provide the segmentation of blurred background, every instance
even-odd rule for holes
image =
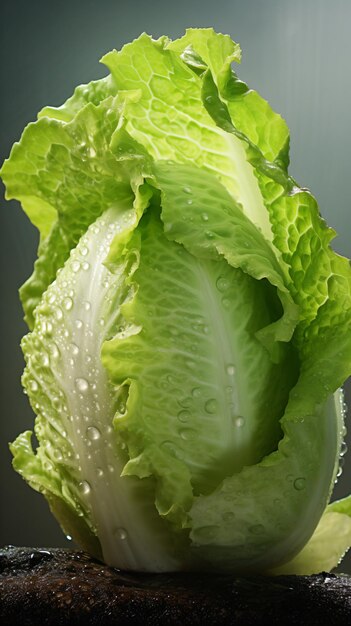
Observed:
[[[107,0],[74,0],[63,2],[13,0],[3,6],[0,27],[0,63],[2,94],[0,102],[1,130],[0,163],[8,156],[11,146],[20,136],[27,123],[34,120],[38,111],[46,104],[59,105],[70,95],[76,85],[104,76],[107,71],[97,61],[105,52],[121,46],[145,31],[156,38],[165,33],[174,39],[182,35],[186,27],[213,27],[218,31],[230,34],[243,48],[243,61],[238,73],[248,84],[258,90],[287,121],[291,132],[291,173],[301,185],[309,188],[318,199],[322,215],[339,234],[332,245],[340,253],[351,257],[350,227],[351,223],[350,201],[351,78],[349,63],[351,56],[351,3],[347,0],[263,0],[177,0],[129,1]],[[26,331],[17,290],[31,272],[38,242],[37,234],[16,202],[4,202],[2,189],[0,219],[0,282],[1,306],[0,395],[1,411],[0,434],[0,484],[1,492],[0,545],[61,546],[69,545],[41,496],[29,488],[11,468],[11,459],[7,444],[21,431],[32,428],[33,416],[20,384],[23,362],[19,342]],[[351,461],[347,455],[344,470],[334,495],[339,498],[351,491]],[[346,399],[351,407],[350,386],[346,384]],[[351,558],[341,568],[351,573]]]

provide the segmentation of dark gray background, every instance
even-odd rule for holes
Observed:
[[[156,37],[166,33],[173,38],[180,36],[187,26],[212,26],[217,30],[231,35],[243,47],[243,61],[238,73],[250,85],[258,90],[287,121],[291,131],[291,172],[301,185],[309,187],[318,199],[322,214],[340,234],[333,244],[338,252],[351,257],[350,226],[350,138],[351,82],[349,64],[351,57],[351,3],[347,0],[230,0],[203,1],[177,0],[120,2],[116,0],[54,2],[14,0],[3,8],[0,21],[1,111],[1,146],[0,163],[7,156],[14,141],[18,140],[25,125],[34,119],[38,110],[47,104],[59,105],[70,95],[76,85],[106,75],[106,70],[97,62],[103,53],[113,48],[118,48],[144,31]],[[1,301],[0,400],[1,404],[0,447],[1,497],[0,544],[60,546],[69,545],[48,510],[44,499],[29,488],[11,468],[11,460],[7,445],[21,431],[32,427],[33,417],[20,385],[23,363],[19,342],[25,331],[17,290],[31,272],[36,253],[37,234],[16,202],[5,203],[1,194],[0,228],[1,282],[0,287]],[[336,496],[341,497],[350,490],[350,459],[337,486]],[[351,565],[344,565],[342,569],[351,571]]]

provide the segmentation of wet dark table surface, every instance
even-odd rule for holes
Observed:
[[[107,566],[93,559],[84,552],[59,549],[33,548],[18,548],[10,546],[0,550],[0,624],[25,626],[96,625],[106,626],[131,624],[156,625],[176,625],[219,624],[257,626],[268,624],[295,625],[329,624],[338,626],[351,625],[351,576],[324,573],[313,576],[243,577],[200,573],[150,574],[124,572]]]

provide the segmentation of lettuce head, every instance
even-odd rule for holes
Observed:
[[[36,415],[34,451],[31,430],[23,433],[10,445],[14,467],[32,487],[43,494],[64,531],[95,556],[118,568],[154,572],[203,569],[232,572],[311,573],[334,567],[351,543],[351,499],[329,503],[344,449],[343,397],[340,387],[351,373],[351,275],[349,263],[329,247],[335,233],[321,219],[315,198],[288,175],[289,132],[286,124],[261,96],[238,78],[231,65],[240,61],[240,48],[228,37],[207,29],[190,29],[176,42],[165,37],[155,40],[146,34],[102,58],[110,73],[104,78],[79,87],[61,107],[44,107],[36,122],[29,124],[0,171],[9,197],[18,199],[31,221],[40,230],[40,243],[33,273],[20,291],[29,333],[21,342],[26,363],[22,381]]]

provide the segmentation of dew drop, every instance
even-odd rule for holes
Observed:
[[[341,457],[345,455],[348,449],[347,445],[345,441],[344,440],[341,444],[340,451],[340,455]]]
[[[212,103],[213,101],[213,96],[209,95],[205,97],[205,101],[208,103]]]
[[[48,367],[49,365],[50,364],[48,355],[44,353],[44,354],[41,355],[41,360],[42,364],[44,367]]]
[[[204,212],[204,213],[201,214],[201,216],[202,220],[206,222],[207,220],[208,222],[209,217],[208,219],[208,214]]]
[[[70,346],[70,350],[71,352],[74,356],[78,355],[79,351],[79,348],[75,343],[71,343]]]
[[[304,489],[306,484],[306,481],[304,477],[300,477],[296,479],[295,478],[293,485],[295,489],[295,490],[300,491]]]
[[[29,384],[29,387],[32,392],[36,392],[37,391],[39,387],[38,388],[38,384],[35,380],[31,380]]]
[[[57,461],[62,461],[63,459],[62,451],[58,448],[57,448],[54,453],[54,455]]]
[[[67,311],[71,310],[73,306],[73,302],[72,298],[68,297],[66,297],[63,302],[64,309],[65,308]]]
[[[214,538],[218,530],[218,526],[212,525],[210,526],[205,526],[198,528],[195,531],[194,529],[193,533],[197,539],[198,538],[202,540],[210,540]]]
[[[201,396],[201,391],[199,387],[194,387],[196,388],[193,388],[191,393],[194,398],[197,398]]]
[[[233,376],[235,373],[235,366],[232,364],[228,364],[226,368],[226,372],[229,376]]]
[[[88,248],[86,246],[82,246],[80,250],[80,252],[82,256],[86,256],[88,253]]]
[[[86,379],[82,378],[76,378],[75,381],[76,388],[82,393],[86,393],[87,392],[89,388],[89,384]]]
[[[82,263],[82,267],[84,271],[87,271],[89,269],[90,265],[87,261],[85,261]]]
[[[87,301],[85,301],[84,303],[83,301],[83,306],[86,311],[89,311],[91,308],[91,303]]]
[[[57,344],[53,342],[54,343],[50,344],[49,348],[51,356],[55,359],[59,358],[60,354],[59,348],[58,348]]]
[[[120,527],[118,528],[117,528],[114,534],[121,540],[125,540],[128,538],[128,534],[126,530],[124,528]]]
[[[56,307],[54,311],[55,316],[58,321],[62,320],[63,316],[63,313],[60,307]]]
[[[90,441],[95,441],[99,439],[101,435],[100,430],[93,426],[91,426],[87,428],[87,436]]]
[[[241,428],[244,424],[245,419],[241,416],[238,416],[234,418],[234,424],[237,428]]]
[[[183,188],[183,192],[187,194],[192,194],[192,189],[190,187],[186,186],[184,187]]]
[[[98,477],[100,478],[103,477],[104,473],[102,469],[101,468],[97,468],[96,472]]]
[[[223,292],[227,290],[229,286],[229,283],[228,279],[222,276],[221,276],[217,279],[216,283],[217,289],[221,292]]]
[[[196,431],[190,428],[184,428],[179,431],[180,437],[185,441],[190,441],[195,439],[196,435]]]
[[[72,537],[70,535],[66,535],[66,539],[69,541],[72,541]]]
[[[186,410],[183,410],[179,412],[177,416],[178,420],[183,423],[188,421],[189,420],[191,416],[190,412]]]
[[[74,260],[71,265],[72,271],[75,273],[77,273],[79,270],[81,266],[79,261],[75,260]]]
[[[261,524],[256,524],[249,527],[249,530],[252,534],[257,535],[261,534],[264,530],[264,526]]]
[[[87,481],[84,480],[79,483],[79,489],[83,495],[87,495],[90,494],[91,490],[91,486],[90,485]]]
[[[227,298],[222,298],[222,306],[227,310],[229,309],[231,305],[231,301]]]
[[[214,398],[210,398],[212,399],[207,400],[205,404],[205,411],[209,414],[215,414],[217,410],[217,403],[215,399]]]
[[[81,329],[83,325],[83,322],[79,319],[78,318],[75,322],[75,325],[77,329]]]
[[[161,448],[166,451],[166,452],[172,456],[177,458],[179,456],[178,454],[178,450],[174,443],[166,440],[161,443]]]
[[[54,303],[56,299],[56,295],[52,294],[48,297],[48,302],[49,304],[53,304]]]
[[[188,408],[192,405],[193,401],[193,399],[189,396],[184,398],[179,401],[178,402],[180,406],[184,408]]]
[[[111,464],[109,464],[108,463],[107,468],[110,473],[114,473],[115,469],[113,465]]]

